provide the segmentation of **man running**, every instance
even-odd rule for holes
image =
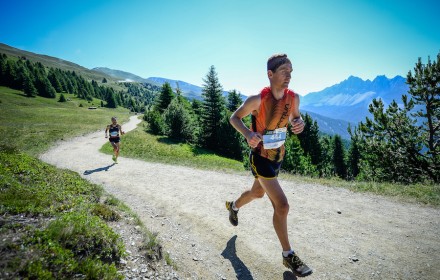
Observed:
[[[277,178],[285,152],[284,142],[286,138],[288,124],[291,123],[291,131],[296,134],[301,133],[305,127],[299,111],[299,96],[287,88],[291,80],[292,65],[286,54],[278,54],[270,57],[267,63],[267,73],[270,83],[270,87],[266,87],[257,95],[249,96],[246,100],[233,114],[230,119],[231,125],[244,136],[252,149],[250,155],[251,170],[255,178],[251,189],[246,191],[235,201],[226,201],[226,207],[229,212],[229,219],[232,225],[237,226],[239,209],[256,198],[261,198],[267,194],[274,208],[273,225],[282,247],[283,264],[299,276],[305,276],[311,274],[312,270],[298,257],[291,247],[288,236],[287,223],[287,217],[289,210],[289,204]],[[250,129],[243,123],[242,119],[250,114],[252,118],[252,124]]]
[[[120,135],[122,135],[126,133],[122,131],[122,127],[117,122],[116,116],[111,118],[112,123],[106,127],[105,134],[105,138],[109,138],[110,143],[113,147],[114,155],[113,154],[112,159],[116,164],[117,162],[118,164],[117,159],[119,155],[120,147]]]

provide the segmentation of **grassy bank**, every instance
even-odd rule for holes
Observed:
[[[88,109],[101,103],[97,100],[89,103],[67,95],[71,101],[62,104],[56,100],[38,97],[28,98],[18,91],[0,87],[0,131],[2,135],[0,142],[0,241],[0,279],[71,279],[75,278],[98,279],[124,279],[118,271],[119,260],[126,255],[124,244],[109,224],[118,223],[123,224],[134,223],[142,231],[144,252],[147,257],[156,258],[158,245],[156,241],[156,235],[149,232],[129,209],[115,198],[105,193],[102,188],[83,179],[77,173],[58,169],[37,159],[36,155],[47,149],[57,141],[100,129],[104,130],[113,115],[117,115],[122,122],[129,119],[128,111],[122,108],[113,110],[104,108]]]
[[[144,255],[152,259],[156,258],[157,249],[156,236],[147,230],[125,205],[103,191],[102,187],[90,183],[74,172],[58,169],[24,153],[0,145],[0,225],[0,251],[3,257],[0,261],[0,279],[70,279],[81,276],[87,279],[124,279],[117,271],[120,260],[126,256],[125,245],[109,225],[110,222],[133,223],[143,232]]]

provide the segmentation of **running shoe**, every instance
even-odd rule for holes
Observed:
[[[304,263],[301,260],[295,253],[291,253],[286,257],[283,256],[283,263],[287,268],[291,269],[293,273],[300,277],[307,276],[311,274],[312,274],[313,270],[310,268]]]
[[[114,154],[112,157],[112,159],[115,163],[117,160]]]
[[[226,202],[226,208],[229,212],[229,219],[230,223],[234,226],[237,226],[238,224],[238,218],[237,213],[238,215],[238,209],[237,211],[233,210],[233,206],[232,208],[233,203],[232,201],[228,202],[227,200]]]

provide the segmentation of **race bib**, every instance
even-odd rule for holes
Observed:
[[[270,131],[266,131],[263,136],[263,145],[264,149],[275,149],[281,147],[284,143],[286,138],[287,132],[287,127],[282,127],[284,128],[280,128]]]
[[[113,137],[117,137],[118,136],[118,132],[116,131],[112,131],[111,133],[110,131],[110,136]]]

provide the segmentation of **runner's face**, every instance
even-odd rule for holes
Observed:
[[[269,75],[272,85],[278,88],[288,88],[290,82],[292,70],[292,65],[289,63],[287,63],[282,65],[274,72],[270,71]]]
[[[113,124],[116,124],[117,122],[117,120],[115,119],[113,119],[111,120]]]

